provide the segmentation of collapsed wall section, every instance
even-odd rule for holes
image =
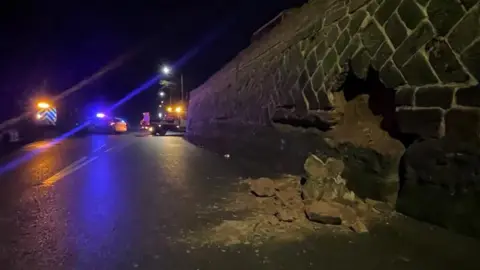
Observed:
[[[322,1],[310,1],[300,8],[286,13],[282,22],[263,38],[255,42],[190,95],[188,136],[226,137],[238,134],[251,139],[264,128],[278,125],[314,129],[320,138],[327,138],[335,151],[329,152],[324,149],[309,149],[346,156],[354,173],[376,167],[377,172],[365,175],[353,182],[361,189],[374,173],[388,182],[397,182],[401,188],[399,199],[394,198],[391,186],[383,188],[387,194],[380,198],[393,202],[405,213],[471,234],[480,235],[480,223],[474,212],[479,210],[480,179],[478,153],[480,125],[480,3],[475,0],[364,0]],[[384,125],[388,115],[374,110],[380,104],[387,104],[395,115],[387,126],[394,126],[401,136],[396,136]],[[375,93],[391,91],[392,100],[373,98]],[[425,204],[431,196],[448,204]],[[363,84],[349,77],[368,82]],[[365,91],[354,91],[355,88],[365,88]],[[365,191],[365,197],[375,196]],[[408,146],[405,156],[403,145]],[[405,140],[407,135],[414,139]],[[359,161],[366,161],[359,167]],[[442,171],[442,178],[436,171]]]

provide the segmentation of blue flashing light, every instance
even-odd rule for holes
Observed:
[[[90,125],[90,121],[79,124],[71,130],[55,138],[45,147],[31,151],[5,164],[0,164],[0,175],[10,171],[25,163],[42,152],[77,133]],[[179,59],[173,67],[175,69],[176,65],[181,66],[191,58],[197,54],[199,50],[211,42],[218,36],[220,31],[225,31],[227,24],[222,24],[222,29],[216,29],[207,35],[207,37],[202,40],[198,46],[196,46],[187,52],[183,57]],[[162,76],[158,74],[157,75],[148,80],[125,96],[108,109],[112,110],[120,106],[135,96],[156,84]],[[102,113],[97,113],[97,118],[104,118],[106,115]],[[80,87],[74,85],[73,90],[77,91]],[[82,80],[81,86],[85,84]],[[99,76],[96,73],[95,76]],[[71,89],[65,92],[71,91]],[[228,25],[232,22],[230,21]]]

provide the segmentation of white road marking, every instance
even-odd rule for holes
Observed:
[[[109,152],[113,150],[114,149],[116,148],[114,147],[110,147],[112,148],[109,148],[103,152]]]
[[[92,152],[94,152],[95,153],[99,151],[103,148],[106,147],[106,144],[104,144],[102,145]]]
[[[51,177],[44,181],[42,185],[45,186],[50,186],[54,184],[56,182],[69,175],[87,165],[92,162],[98,158],[98,156],[95,156],[90,158],[84,157],[76,161],[60,171]]]

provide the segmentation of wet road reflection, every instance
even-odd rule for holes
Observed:
[[[337,239],[333,237],[314,239],[299,243],[258,247],[245,246],[231,248],[212,246],[195,249],[180,241],[187,231],[202,229],[227,218],[218,212],[209,212],[212,205],[217,204],[240,175],[259,173],[253,169],[249,170],[246,162],[239,165],[233,161],[190,144],[179,137],[93,136],[68,139],[41,154],[17,169],[0,177],[0,265],[2,269],[191,269],[304,269],[314,261],[316,267],[327,266],[331,269],[380,269],[380,263],[396,258],[403,250],[415,254],[420,248],[415,249],[395,232],[378,237],[374,234],[355,239],[355,244],[348,238]],[[431,245],[426,245],[425,259],[409,269],[438,269],[442,262],[433,250]],[[268,255],[272,262],[268,265],[263,264],[261,258]],[[466,265],[463,259],[448,265]],[[385,267],[385,269],[407,269],[398,267]],[[299,250],[309,250],[299,256]],[[453,240],[452,248],[458,248]]]

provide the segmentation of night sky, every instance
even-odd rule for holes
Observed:
[[[28,103],[28,99],[41,92],[42,87],[49,94],[57,94],[92,74],[117,56],[139,47],[143,48],[128,61],[99,80],[69,97],[66,101],[70,106],[83,107],[90,102],[112,103],[121,98],[154,74],[161,62],[173,63],[195,47],[200,50],[175,73],[184,73],[185,88],[189,90],[198,86],[250,43],[250,34],[283,10],[303,4],[306,0],[182,1],[72,1],[1,1],[0,8],[0,24],[2,37],[0,42],[1,58],[0,74],[2,81],[0,89],[1,120],[21,112],[18,108]],[[118,113],[130,119],[140,117],[141,112],[154,109],[157,104],[155,97],[159,86],[155,86],[125,104]],[[207,46],[197,47],[209,34],[215,38]]]

